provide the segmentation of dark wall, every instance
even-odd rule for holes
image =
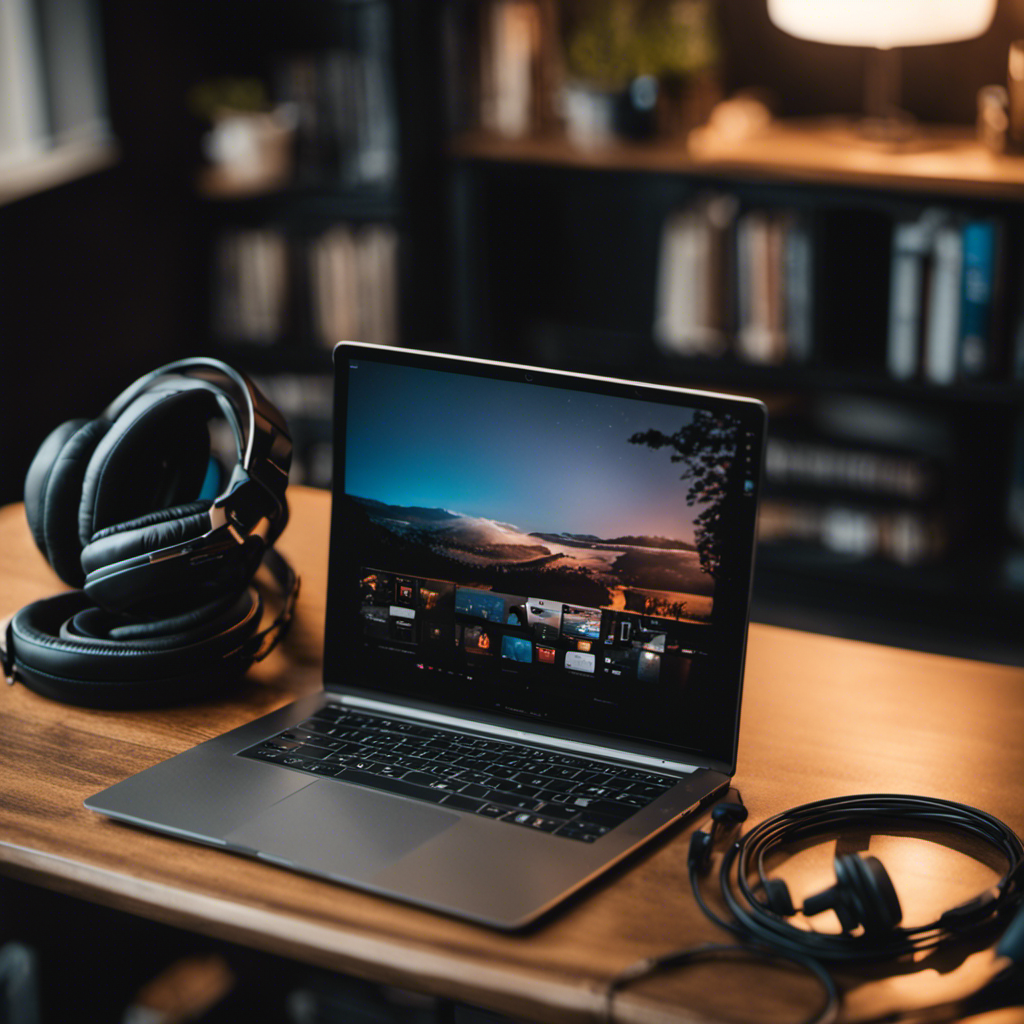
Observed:
[[[0,207],[0,377],[4,386],[0,411],[4,442],[0,447],[0,504],[19,499],[25,471],[40,441],[54,427],[70,417],[97,415],[122,387],[146,370],[183,353],[189,343],[181,328],[182,279],[181,104],[174,94],[183,72],[169,6],[116,2],[103,5],[111,117],[122,155],[113,168]]]

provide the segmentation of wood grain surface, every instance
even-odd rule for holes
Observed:
[[[566,167],[693,174],[701,176],[888,189],[898,192],[929,192],[942,195],[1019,200],[1024,182],[1024,155],[992,153],[979,142],[971,128],[922,126],[920,134],[908,144],[896,147],[874,144],[858,135],[848,123],[819,119],[776,121],[744,138],[710,132],[694,133],[691,138],[638,143],[617,140],[589,147],[576,146],[558,134],[512,140],[478,132],[457,137],[450,146],[454,157],[491,161],[530,163]]]
[[[701,915],[687,887],[686,854],[690,831],[708,817],[680,825],[523,935],[510,936],[298,875],[255,861],[120,825],[83,809],[82,799],[114,782],[318,687],[325,599],[329,494],[297,487],[291,491],[292,519],[280,546],[303,576],[297,619],[289,639],[230,696],[182,708],[142,712],[94,711],[59,705],[16,685],[0,689],[4,741],[0,746],[0,871],[36,884],[175,925],[375,980],[439,994],[538,1022],[601,1020],[609,979],[639,958],[725,937]],[[1019,832],[1024,826],[1024,670],[954,659],[756,625],[750,636],[737,783],[755,822],[801,802],[842,794],[894,792],[927,794],[974,804],[998,816]],[[624,989],[614,1001],[615,1019],[632,1023],[802,1020],[819,997],[814,984],[786,969],[717,964],[658,977]],[[909,922],[925,921],[990,884],[996,875],[966,855],[918,838],[871,837],[871,844],[892,872]],[[945,963],[887,974],[867,971],[842,974],[847,1019],[858,1020],[963,995],[987,975],[993,955],[983,947]],[[0,509],[0,619],[61,587],[31,542],[20,505]],[[795,856],[783,872],[797,897],[830,885],[832,848],[818,847]],[[985,1015],[986,1024],[1024,1021],[1020,1008]]]

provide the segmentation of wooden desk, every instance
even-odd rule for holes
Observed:
[[[0,871],[16,878],[164,922],[366,978],[442,995],[538,1022],[574,1022],[601,1018],[608,979],[639,958],[706,941],[727,941],[698,911],[687,886],[686,853],[692,822],[678,828],[524,936],[509,936],[304,877],[268,865],[107,821],[81,807],[85,796],[319,686],[329,511],[329,495],[296,487],[291,493],[293,516],[281,546],[304,577],[297,620],[286,646],[257,668],[237,696],[203,705],[144,713],[82,710],[51,703],[18,685],[0,689]],[[841,794],[899,792],[933,795],[977,805],[1024,831],[1024,671],[754,625],[751,629],[737,781],[753,822],[802,802]],[[802,1019],[819,996],[813,985],[788,971],[716,964],[649,980],[623,991],[615,1002],[616,1020],[639,1023]],[[875,836],[870,843],[892,873],[909,924],[924,922],[987,885],[994,876],[966,857],[921,841]],[[992,954],[982,949],[948,974],[920,971],[887,978],[843,974],[847,1018],[856,1019],[966,994],[985,976]],[[59,587],[33,546],[19,505],[0,509],[0,618]],[[784,871],[796,898],[830,885],[831,850],[821,847],[793,858]],[[1024,1021],[1024,1010],[1012,1009],[986,1015],[988,1024]]]

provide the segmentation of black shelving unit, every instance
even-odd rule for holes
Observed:
[[[229,2],[213,6],[186,1],[176,16],[176,38],[188,75],[179,98],[182,108],[240,83],[263,93],[265,104],[293,122],[289,172],[265,189],[206,190],[198,157],[210,125],[195,118],[182,140],[194,156],[191,173],[182,185],[189,239],[181,251],[189,301],[182,311],[182,334],[193,339],[190,349],[218,356],[252,373],[288,416],[296,441],[295,479],[329,487],[331,348],[344,337],[414,346],[434,345],[439,334],[441,208],[432,199],[439,189],[440,124],[435,51],[422,40],[432,36],[433,5],[382,0],[321,0]]]
[[[772,431],[780,437],[797,427],[831,451],[916,460],[935,476],[928,492],[902,501],[831,485],[808,500],[828,522],[832,537],[766,538],[759,547],[754,613],[760,620],[953,653],[978,653],[997,660],[1024,661],[1018,638],[1024,595],[1009,566],[1018,564],[1022,538],[1014,535],[1007,513],[1015,468],[1011,441],[1024,414],[1024,382],[1014,375],[1013,349],[1024,309],[1016,283],[1024,278],[1022,245],[1024,172],[1012,156],[990,179],[978,174],[976,158],[951,159],[941,180],[904,172],[899,161],[876,160],[871,174],[819,167],[794,155],[791,166],[758,165],[752,158],[706,162],[671,144],[617,145],[582,153],[555,135],[510,139],[478,133],[453,138],[449,169],[453,236],[452,315],[459,347],[466,353],[758,396],[770,404]],[[727,338],[723,356],[672,353],[657,337],[655,318],[662,234],[671,215],[707,195],[730,195],[740,210],[796,210],[811,223],[814,283],[811,351],[802,358],[761,364],[737,356],[735,334]],[[1003,225],[994,361],[983,376],[937,384],[919,376],[896,380],[887,368],[894,225],[931,207],[949,211],[954,219],[985,218]],[[769,478],[764,501],[799,507],[807,492]],[[868,545],[856,530],[912,531]]]
[[[872,635],[928,646],[990,638],[1000,657],[1011,657],[1024,604],[1024,526],[1006,511],[1024,483],[1024,381],[1013,375],[1009,350],[1023,313],[1019,282],[1024,279],[1024,157],[978,160],[965,129],[924,170],[896,154],[850,166],[813,133],[775,126],[790,147],[756,140],[735,152],[701,157],[678,140],[620,143],[584,151],[561,136],[549,94],[538,130],[515,139],[451,129],[453,109],[466,129],[480,81],[452,102],[443,83],[462,81],[449,60],[452,29],[479,31],[487,0],[226,0],[215,5],[185,0],[170,9],[111,4],[108,21],[112,109],[125,154],[118,172],[109,176],[109,209],[130,222],[122,231],[133,258],[122,260],[104,305],[89,288],[91,332],[98,348],[105,323],[117,324],[119,360],[94,379],[105,395],[164,358],[208,352],[250,370],[286,408],[307,464],[328,465],[330,350],[316,329],[304,249],[335,225],[385,226],[397,240],[395,340],[405,345],[756,395],[768,401],[777,428],[798,429],[835,449],[881,449],[937,466],[938,486],[903,511],[940,516],[945,536],[940,554],[907,562],[882,555],[860,556],[816,542],[777,539],[761,545],[755,607],[762,618]],[[741,210],[795,210],[808,221],[814,265],[813,342],[803,358],[759,365],[737,356],[730,338],[723,356],[682,355],[660,341],[654,323],[663,233],[670,216],[709,195],[730,195]],[[203,125],[188,112],[195,85],[228,77],[256,79],[274,102],[283,62],[343,51],[364,57],[366,40],[354,26],[369,16],[388,29],[374,37],[390,86],[394,173],[386,182],[362,183],[341,172],[338,152],[324,164],[299,145],[293,178],[265,194],[212,198],[196,189]],[[987,376],[937,385],[918,378],[895,380],[886,365],[893,226],[933,206],[1004,224],[1001,361]],[[217,245],[225,232],[274,231],[288,242],[288,286],[279,324],[259,343],[217,325]],[[723,0],[728,22],[748,24],[746,0]],[[540,31],[551,33],[556,0],[537,0]],[[557,88],[551,64],[536,81]],[[765,500],[794,497],[773,484]],[[750,85],[766,66],[741,69]],[[814,113],[805,90],[797,114]],[[473,45],[461,49],[473,76]],[[764,53],[781,52],[766,35]],[[328,484],[319,470],[304,479]],[[25,210],[26,235],[37,228]]]

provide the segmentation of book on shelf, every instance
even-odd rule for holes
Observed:
[[[273,83],[274,102],[294,108],[296,125],[296,178],[298,185],[380,185],[390,183],[396,175],[398,160],[397,114],[390,64],[390,15],[384,4],[364,4],[352,7],[356,17],[353,46],[328,48],[316,52],[291,54],[278,62]]]
[[[990,376],[997,368],[999,360],[998,346],[998,317],[1002,296],[1002,251],[1003,239],[1002,224],[990,218],[966,220],[963,227],[963,269],[961,299],[959,342],[959,366],[961,374],[968,378],[980,378]]]
[[[508,138],[522,138],[532,133],[538,122],[538,81],[540,53],[540,16],[535,0],[491,0],[484,7],[482,13],[484,21],[481,43],[480,125],[483,129]]]
[[[820,439],[790,438],[776,433],[770,438],[766,449],[765,464],[767,481],[775,488],[791,487],[818,488],[831,492],[841,490],[855,495],[909,501],[924,501],[933,496],[937,489],[937,472],[929,460],[915,453],[881,450]]]
[[[993,218],[964,216],[944,207],[929,207],[914,218],[903,219],[894,224],[891,260],[887,361],[888,373],[896,380],[918,380],[947,386],[959,380],[991,378],[1002,371],[1000,312],[1003,269],[1003,222]]]
[[[397,271],[398,239],[394,229],[386,225],[362,225],[338,224],[310,242],[308,256],[315,330],[323,345],[332,346],[342,339],[359,340],[381,344],[395,344],[398,339],[397,308]]]
[[[31,159],[45,148],[47,133],[42,57],[38,44],[37,12],[31,0],[5,0],[0,6],[0,169]]]
[[[814,254],[810,220],[803,212],[787,208],[755,208],[741,211],[737,198],[728,194],[704,195],[667,217],[661,235],[654,326],[655,341],[665,351],[684,356],[719,356],[730,350],[743,361],[767,364],[809,360],[813,347]]]
[[[921,451],[860,442],[855,439],[819,433],[798,424],[781,424],[768,440],[765,459],[766,494],[761,509],[761,538],[765,543],[796,542],[861,559],[879,559],[909,566],[934,561],[945,552],[947,541],[946,517],[941,500],[943,486],[939,463]]]
[[[505,138],[523,138],[535,133],[547,121],[546,112],[550,100],[543,46],[544,32],[543,13],[537,0],[486,0],[468,3],[463,1],[444,4],[441,26],[443,49],[444,97],[446,121],[451,131],[482,130]]]
[[[931,383],[945,385],[953,383],[958,375],[958,347],[960,323],[961,288],[963,269],[963,241],[960,226],[954,223],[944,223],[938,228],[933,243],[934,256],[927,304],[925,325],[924,378]]]
[[[280,232],[272,229],[246,229],[223,232],[216,245],[214,267],[214,331],[225,340],[264,345],[271,345],[279,339],[284,330],[285,308],[288,297],[288,248],[286,240]]]
[[[887,360],[889,374],[896,380],[909,380],[919,375],[921,369],[924,349],[924,316],[931,277],[931,265],[935,235],[945,217],[945,211],[940,208],[929,208],[916,218],[897,222],[893,227],[892,258],[890,282]]]
[[[91,0],[38,0],[40,34],[46,83],[46,104],[51,138],[54,145],[107,139],[110,132],[106,97],[102,38],[96,10]]]
[[[344,338],[392,345],[397,342],[397,271],[398,237],[390,225],[338,223],[314,236],[289,237],[274,228],[234,229],[223,233],[217,242],[214,272],[214,330],[223,340],[268,346],[279,343],[303,325],[309,324],[317,341],[329,346]]]
[[[727,195],[703,196],[687,207],[670,215],[663,227],[658,267],[657,302],[654,330],[655,337],[664,349],[682,355],[720,355],[725,351],[732,326],[728,311],[732,256],[732,236],[738,207],[735,197]]]
[[[878,559],[909,567],[924,565],[941,557],[947,546],[946,530],[942,518],[926,510],[914,509],[868,508],[834,502],[819,504],[789,499],[765,498],[759,507],[758,538],[760,544],[769,545],[787,543],[807,544],[856,560]]]
[[[443,118],[447,131],[453,134],[477,128],[480,100],[481,62],[481,47],[476,43],[480,30],[480,6],[476,3],[452,2],[441,5],[440,23]]]

